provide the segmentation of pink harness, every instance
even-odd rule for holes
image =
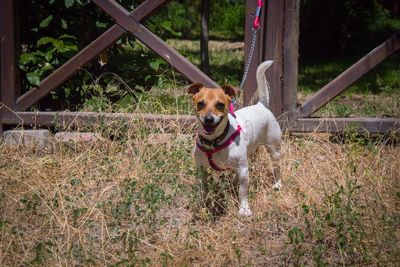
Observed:
[[[206,154],[209,164],[214,170],[219,171],[223,171],[228,169],[223,169],[217,166],[213,160],[212,157],[213,154],[218,152],[227,147],[232,143],[233,143],[236,137],[240,135],[241,129],[240,125],[238,123],[238,126],[235,132],[223,143],[214,147],[211,149],[209,149],[203,146],[199,143],[199,138],[197,138],[196,142],[196,146],[203,152]],[[234,113],[233,105],[234,104],[230,103],[229,108],[230,113],[236,118],[235,114]]]

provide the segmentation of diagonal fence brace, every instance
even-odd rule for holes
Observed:
[[[129,12],[116,2],[109,0],[91,0],[97,5],[115,19],[117,23],[127,31],[131,33],[152,50],[159,55],[166,61],[171,64],[174,68],[186,77],[195,82],[202,82],[205,86],[212,87],[218,87],[218,85],[205,74],[202,72],[189,61],[175,50],[169,46],[161,39],[150,31],[133,17],[129,15]]]
[[[115,16],[125,17],[125,23],[129,24],[133,21],[133,25],[128,26],[124,24],[127,28],[120,26],[119,23],[123,24],[120,20],[116,20],[117,24],[114,25],[90,44],[43,80],[38,87],[32,89],[21,96],[17,99],[16,110],[23,110],[28,108],[45,96],[51,91],[62,84],[83,66],[92,60],[102,51],[113,44],[124,34],[128,31],[132,30],[136,37],[161,56],[188,79],[195,82],[201,82],[209,86],[218,86],[215,82],[198,69],[190,62],[152,33],[139,22],[152,14],[157,9],[170,0],[147,0],[140,5],[130,13],[113,1],[108,1],[102,0],[100,1],[92,1],[100,7],[111,8]]]

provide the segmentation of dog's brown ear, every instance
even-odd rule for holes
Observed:
[[[222,88],[226,95],[231,96],[229,97],[234,97],[238,96],[239,92],[240,91],[236,88],[232,86],[228,85],[224,85],[220,88]]]
[[[195,83],[193,84],[192,84],[188,87],[187,92],[192,95],[194,95],[198,93],[203,86],[201,83]]]

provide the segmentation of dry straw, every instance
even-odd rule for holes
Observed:
[[[349,132],[343,140],[335,140],[329,135],[312,134],[299,137],[285,137],[283,141],[283,157],[281,163],[284,187],[280,193],[272,190],[271,161],[265,149],[261,147],[251,159],[250,201],[254,214],[251,218],[238,217],[236,192],[229,181],[232,174],[226,173],[219,177],[214,174],[207,184],[198,180],[192,163],[193,134],[183,134],[178,127],[169,125],[167,134],[164,124],[150,128],[141,120],[126,122],[103,122],[87,127],[102,135],[104,139],[89,143],[55,143],[47,149],[0,147],[0,262],[1,266],[40,265],[121,265],[179,266],[183,265],[214,266],[248,265],[253,266],[294,265],[320,265],[377,264],[394,265],[399,261],[400,188],[399,184],[400,149],[385,139],[366,139]]]

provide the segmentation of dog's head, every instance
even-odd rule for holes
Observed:
[[[220,88],[207,88],[199,83],[189,85],[188,89],[188,93],[192,95],[193,100],[197,115],[202,125],[203,130],[204,134],[209,135],[213,135],[218,128],[226,127],[221,122],[227,117],[229,109],[229,105],[232,99],[236,94],[237,90],[231,86],[225,85]]]

